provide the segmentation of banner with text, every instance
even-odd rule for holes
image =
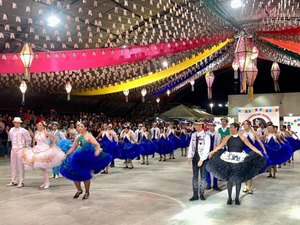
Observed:
[[[271,121],[274,125],[278,126],[280,125],[279,110],[279,106],[270,106],[268,107],[244,107],[238,108],[238,121],[241,123],[246,120],[250,120],[252,125],[254,125],[258,126],[261,122],[266,124],[266,123]]]

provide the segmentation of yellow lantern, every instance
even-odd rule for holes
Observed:
[[[20,57],[25,68],[25,79],[28,81],[30,81],[30,70],[29,70],[33,59],[34,57],[33,51],[28,43],[25,43],[20,54]]]

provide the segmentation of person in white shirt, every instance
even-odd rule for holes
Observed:
[[[210,139],[210,151],[211,151],[217,146],[221,143],[221,134],[220,136],[219,132],[215,131],[216,124],[214,122],[210,122],[209,125],[209,130],[207,131],[207,135],[209,135]],[[207,171],[206,177],[207,185],[206,190],[210,190],[211,188],[211,176],[210,172]],[[217,191],[221,191],[221,190],[218,186],[218,178],[214,177],[213,178],[213,189]]]
[[[159,139],[160,135],[160,130],[157,126],[157,123],[153,123],[153,127],[151,129],[151,137],[152,141],[157,141]]]
[[[21,125],[22,121],[20,117],[15,117],[13,121],[14,125],[14,127],[10,129],[8,137],[8,139],[12,144],[10,161],[11,159],[11,182],[6,186],[16,186],[17,184],[17,172],[19,176],[19,182],[17,187],[20,188],[24,187],[24,165],[22,161],[22,149],[27,147],[31,147],[32,139],[29,132],[25,129],[21,127]]]
[[[197,131],[192,134],[190,144],[188,150],[188,160],[191,165],[192,162],[193,174],[193,196],[188,200],[193,201],[194,201],[199,199],[199,195],[200,193],[200,198],[201,200],[205,200],[204,194],[206,187],[206,165],[208,156],[210,149],[210,139],[209,135],[207,135],[203,129],[204,124],[203,120],[199,122],[195,122],[195,126],[196,130]],[[199,170],[200,172],[201,181],[200,186],[200,192],[199,190],[199,186],[198,182],[199,178]]]

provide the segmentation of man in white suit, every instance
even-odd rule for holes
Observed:
[[[20,117],[15,117],[13,121],[14,125],[14,127],[10,129],[9,134],[8,140],[11,141],[12,146],[11,150],[11,154],[10,158],[11,162],[11,182],[6,186],[16,186],[21,189],[24,185],[24,166],[22,162],[22,149],[26,147],[30,147],[31,145],[32,139],[29,132],[25,129],[21,127],[22,119],[21,121]],[[17,185],[17,173],[18,171],[19,178],[19,182]]]
[[[207,135],[209,135],[210,139],[210,151],[211,151],[217,146],[221,143],[221,134],[220,136],[219,132],[215,131],[215,126],[217,125],[213,122],[209,122],[209,130],[207,131]],[[210,190],[211,188],[211,175],[208,171],[206,175],[206,179],[207,185],[206,190]],[[221,190],[218,186],[218,178],[214,177],[213,178],[213,189],[217,191],[221,191]]]
[[[210,149],[210,136],[206,134],[204,130],[203,131],[204,121],[194,122],[196,130],[197,131],[192,134],[191,139],[188,150],[188,160],[191,165],[192,162],[193,174],[193,181],[192,179],[193,187],[193,194],[192,198],[188,199],[191,201],[194,201],[199,199],[199,195],[200,193],[200,198],[201,200],[205,200],[204,194],[206,187],[206,165],[208,156]],[[200,184],[200,189],[199,186],[199,170],[201,179]]]

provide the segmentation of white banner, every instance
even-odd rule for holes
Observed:
[[[251,121],[251,124],[254,125],[258,126],[262,122],[266,124],[266,123],[271,121],[275,126],[279,126],[280,124],[279,111],[279,106],[272,106],[268,107],[244,107],[238,108],[238,121],[241,123],[246,120],[247,120]]]

